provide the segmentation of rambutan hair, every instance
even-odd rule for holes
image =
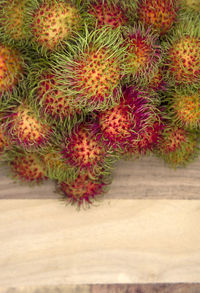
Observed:
[[[74,106],[85,112],[90,112],[94,110],[104,110],[113,107],[119,100],[121,94],[119,84],[124,73],[123,64],[125,56],[125,48],[122,46],[123,40],[119,27],[113,30],[109,27],[104,27],[101,29],[89,32],[86,25],[84,35],[77,35],[78,38],[67,48],[65,52],[53,54],[55,60],[53,68],[59,85],[61,85],[63,93],[68,97],[72,103],[72,107]]]
[[[175,27],[172,34],[167,36],[167,41],[162,44],[165,49],[165,59],[164,65],[166,69],[165,77],[168,84],[172,87],[185,87],[189,86],[198,88],[200,85],[200,32],[199,17],[183,16]]]
[[[126,74],[126,78],[125,79],[126,83],[134,82],[138,85],[141,85],[146,87],[150,79],[155,75],[157,71],[159,66],[161,66],[162,58],[162,50],[159,44],[158,39],[158,35],[149,28],[146,30],[142,24],[130,28],[124,29],[123,32],[124,40],[124,44],[126,48],[126,60],[124,65]]]
[[[123,93],[120,100],[120,103],[113,108],[97,113],[96,117],[98,120],[98,124],[99,132],[102,136],[103,141],[115,150],[120,149],[122,150],[131,144],[134,139],[138,139],[139,133],[147,127],[149,127],[153,124],[155,119],[157,110],[156,105],[158,102],[157,97],[152,95],[148,92],[137,88],[132,86],[124,86],[122,91]]]
[[[187,165],[187,164],[195,159],[199,154],[198,141],[197,137],[197,133],[188,131],[173,124],[172,125],[168,124],[164,129],[162,133],[162,137],[159,142],[154,149],[154,153],[158,156],[162,158],[168,165],[174,168]]]
[[[176,20],[176,18],[178,7],[176,1],[177,0],[142,0],[137,2],[138,4],[137,13],[139,22],[143,23],[146,28],[151,27],[161,35],[168,33],[171,29]]]
[[[61,194],[61,198],[65,204],[69,204],[74,205],[78,208],[88,208],[96,203],[100,200],[101,200],[104,194],[107,190],[109,186],[107,185],[111,183],[111,178],[109,177],[105,177],[101,175],[97,176],[93,174],[93,175],[89,174],[86,170],[86,172],[80,172],[76,179],[69,184],[65,182],[61,182],[57,187],[57,191]]]

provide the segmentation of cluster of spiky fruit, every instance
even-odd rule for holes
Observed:
[[[87,0],[1,0],[0,5],[0,160],[2,164],[8,164],[15,179],[30,183],[40,183],[47,179],[54,180],[57,186],[56,190],[65,202],[82,206],[86,204],[90,205],[100,198],[111,182],[114,163],[120,159],[139,158],[145,155],[155,155],[163,159],[165,163],[174,168],[185,165],[198,156],[198,148],[200,125],[200,12],[197,0]]]

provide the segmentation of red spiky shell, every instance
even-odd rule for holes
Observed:
[[[98,136],[94,131],[92,124],[89,126],[83,123],[76,127],[73,132],[71,136],[66,138],[65,142],[65,146],[63,150],[63,155],[64,157],[70,165],[80,168],[80,169],[85,168],[92,170],[101,164],[106,156],[106,152],[105,145],[100,141],[99,141]]]
[[[176,17],[176,2],[173,0],[143,0],[139,2],[138,9],[138,15],[139,21],[141,21],[145,26],[147,29],[150,25],[151,26],[162,35],[169,31],[175,21]]]
[[[80,17],[79,13],[76,7],[70,3],[63,1],[45,1],[40,4],[38,8],[34,11],[32,19],[31,28],[32,34],[33,32],[34,40],[41,46],[43,46],[50,50],[56,49],[62,40],[68,39],[76,28],[79,27]]]
[[[38,183],[48,178],[45,175],[45,166],[40,155],[35,153],[31,153],[27,152],[28,153],[20,154],[16,155],[16,156],[11,162],[11,168],[16,178],[23,181],[28,182],[36,182]]]
[[[23,72],[22,60],[20,55],[18,51],[2,44],[0,44],[0,94],[4,93],[3,92],[12,90],[16,85],[19,81]]]
[[[115,4],[112,3],[108,4],[108,3],[103,1],[99,1],[91,4],[91,6],[88,12],[89,12],[89,14],[93,15],[97,21],[97,27],[100,28],[105,25],[110,25],[114,28],[115,28],[119,26],[126,25],[128,21],[128,19],[125,13],[118,4],[113,5]]]
[[[147,122],[151,118],[152,112],[151,108],[152,106],[148,99],[148,94],[142,91],[138,91],[135,87],[128,87],[123,89],[123,95],[121,98],[120,103],[113,108],[99,113],[97,116],[99,121],[100,133],[101,131],[104,141],[110,145],[115,148],[117,147],[124,148],[125,145],[129,145],[132,141],[138,134],[142,127],[144,127]]]
[[[96,198],[97,199],[102,194],[105,184],[102,179],[101,177],[94,178],[92,178],[86,173],[84,172],[79,174],[77,178],[72,182],[70,182],[70,184],[63,182],[59,185],[60,190],[63,194],[63,198],[71,204],[77,204],[79,207],[85,204],[92,204]]]
[[[150,78],[148,86],[149,89],[152,89],[156,91],[165,90],[166,88],[166,83],[164,79],[164,73],[162,69],[160,68],[159,67],[151,78]]]
[[[41,146],[45,144],[48,140],[51,132],[49,126],[38,118],[34,112],[29,106],[25,104],[21,104],[13,110],[13,112],[9,114],[7,120],[5,123],[6,131],[12,141],[26,149],[31,148],[36,148]]]
[[[81,111],[75,110],[75,109],[71,107],[69,99],[60,91],[58,86],[57,85],[57,81],[54,74],[48,71],[46,71],[40,76],[39,80],[41,80],[41,81],[38,88],[37,89],[37,96],[39,104],[43,112],[49,115],[53,118],[57,120],[61,119],[62,121],[66,118],[71,118],[75,113],[79,113]]]
[[[183,35],[180,39],[173,43],[172,44],[168,51],[167,56],[168,54],[169,70],[169,76],[171,76],[172,75],[175,79],[177,83],[182,84],[186,84],[184,83],[191,84],[197,82],[199,82],[200,78],[199,79],[200,73],[200,39],[196,37],[192,37],[188,35]]]

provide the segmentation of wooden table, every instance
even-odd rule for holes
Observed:
[[[13,293],[79,292],[83,293],[132,292],[140,293],[147,292],[177,293],[200,292],[200,285],[197,284],[200,280],[200,161],[196,161],[185,169],[172,170],[165,166],[161,161],[156,158],[147,157],[133,162],[119,162],[114,175],[114,180],[110,190],[102,202],[88,210],[78,211],[73,207],[65,205],[57,199],[52,182],[48,182],[40,187],[29,187],[14,183],[5,175],[8,171],[4,168],[0,169],[0,234],[0,292]]]

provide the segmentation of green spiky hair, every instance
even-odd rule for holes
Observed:
[[[127,72],[127,78],[125,78],[126,82],[134,81],[137,85],[141,85],[146,86],[157,71],[159,66],[161,65],[162,57],[161,47],[159,44],[158,39],[159,35],[149,29],[146,30],[143,25],[136,25],[131,28],[127,28],[123,30],[124,39],[124,43],[127,47],[126,52],[125,71]]]
[[[53,135],[55,130],[53,126],[48,124],[43,117],[41,117],[39,112],[34,108],[34,104],[31,104],[28,99],[21,96],[13,96],[9,102],[4,104],[1,110],[0,115],[3,127],[5,128],[5,133],[10,139],[13,144],[23,149],[31,151],[39,148],[49,144],[51,139]]]
[[[156,147],[154,151],[156,155],[160,157],[170,166],[174,168],[181,166],[185,166],[192,161],[198,156],[199,152],[197,134],[194,132],[187,131],[182,128],[178,127],[175,125],[167,125],[162,133],[162,137]]]
[[[34,102],[35,106],[39,111],[41,115],[45,117],[49,123],[54,123],[59,128],[71,130],[75,124],[80,122],[84,119],[82,111],[78,110],[71,106],[70,99],[63,93],[62,88],[58,86],[56,77],[51,67],[51,62],[41,58],[36,62],[30,66],[29,74],[28,79],[29,86],[31,90],[30,93],[30,100]]]
[[[175,89],[170,91],[172,92],[169,92],[169,97],[166,98],[166,100],[169,104],[168,108],[169,114],[172,118],[175,123],[179,126],[189,130],[199,130],[200,128],[200,88],[198,89],[184,88],[182,89]]]
[[[90,207],[102,199],[104,195],[108,190],[108,185],[110,185],[112,180],[111,176],[95,175],[93,173],[93,175],[87,172],[79,172],[78,176],[72,181],[71,181],[69,185],[66,181],[60,183],[57,187],[57,192],[61,195],[61,199],[66,205],[69,204],[76,206],[78,209],[83,208],[88,208]]]
[[[85,21],[89,23],[91,22],[90,18],[85,11],[85,6],[82,0],[43,0],[30,0],[31,4],[29,8],[27,20],[27,31],[29,31],[31,42],[35,49],[45,55],[52,51],[62,49],[63,41],[68,41],[74,38],[74,33],[80,30],[82,30],[82,26]]]
[[[88,13],[93,16],[95,23],[96,21],[97,28],[101,28],[104,25],[109,25],[115,28],[119,26],[126,26],[132,24],[133,24],[135,18],[136,12],[136,2],[134,1],[109,0],[108,0],[88,0]]]
[[[66,162],[63,158],[61,151],[61,147],[60,149],[59,147],[54,145],[50,147],[42,149],[41,154],[43,160],[45,164],[45,173],[47,177],[53,180],[57,180],[59,182],[66,181],[64,182],[70,184],[70,182],[74,181],[78,175],[79,171],[78,168],[75,168],[66,163]]]
[[[4,40],[10,44],[21,45],[25,44],[28,40],[28,38],[26,28],[26,21],[28,9],[28,7],[30,4],[30,0],[1,0],[0,3],[0,37]]]
[[[192,17],[196,15],[196,16],[200,14],[200,1],[198,0],[179,0],[176,2],[178,2],[180,9],[180,13],[182,14],[189,13],[191,16]]]
[[[194,87],[200,87],[200,31],[199,18],[197,17],[193,18],[189,15],[185,15],[180,18],[178,23],[174,29],[173,34],[167,35],[167,41],[163,45],[165,48],[166,57],[165,61],[166,69],[167,67],[166,78],[167,82],[172,86],[177,86],[184,87],[188,85]]]
[[[42,183],[42,182],[48,178],[45,175],[45,165],[43,160],[39,153],[35,152],[26,152],[14,147],[12,150],[7,153],[7,160],[11,170],[11,174],[10,174],[13,179],[19,181],[23,183],[36,184]]]
[[[85,32],[84,36],[78,35],[74,43],[70,45],[66,51],[61,53],[55,53],[54,69],[58,82],[61,86],[64,94],[69,97],[72,102],[72,106],[83,110],[86,112],[90,112],[94,110],[104,110],[112,107],[120,100],[121,92],[119,85],[123,72],[122,66],[125,55],[125,47],[122,46],[123,40],[122,36],[120,32],[120,27],[113,30],[109,27],[105,27],[89,32],[87,26],[85,26]]]

